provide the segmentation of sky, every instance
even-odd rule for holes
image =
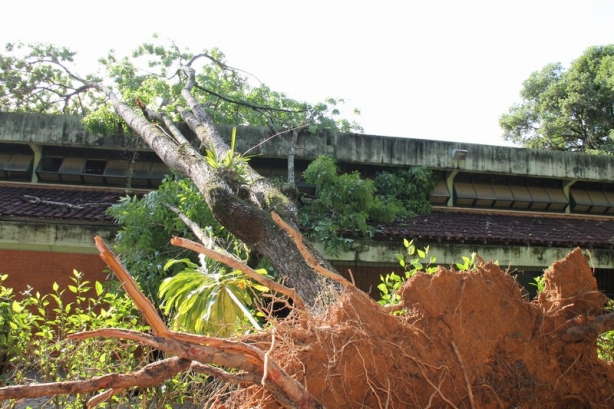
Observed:
[[[46,42],[68,47],[77,52],[77,65],[89,72],[97,59],[113,48],[121,55],[128,54],[141,43],[151,40],[154,33],[194,52],[216,47],[223,51],[230,65],[250,72],[270,87],[298,100],[317,102],[329,97],[343,98],[348,115],[356,106],[362,113],[356,119],[368,134],[512,146],[502,139],[497,119],[518,101],[523,81],[546,64],[560,62],[566,67],[588,47],[614,43],[614,2],[607,0],[439,0],[371,1],[312,0],[308,1],[228,0],[169,1],[113,0],[98,1],[48,0],[13,1],[3,7],[4,17],[0,29],[0,42]]]

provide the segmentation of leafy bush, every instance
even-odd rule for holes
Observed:
[[[399,218],[408,217],[417,214],[425,214],[431,212],[431,207],[429,201],[429,195],[434,187],[436,182],[430,170],[423,166],[412,167],[381,172],[377,174],[374,180],[377,196],[381,202],[385,202],[387,207],[392,209],[393,221]]]
[[[121,227],[116,236],[115,247],[122,261],[141,287],[145,295],[153,301],[155,305],[159,305],[158,291],[160,285],[165,278],[172,276],[181,270],[178,265],[165,270],[164,266],[169,259],[189,258],[194,263],[198,262],[196,254],[170,245],[169,241],[174,235],[195,240],[193,233],[165,204],[169,204],[178,208],[187,216],[206,231],[220,247],[226,248],[236,254],[244,257],[248,250],[214,220],[208,207],[199,191],[189,179],[178,175],[171,175],[166,178],[158,189],[141,197],[129,196],[109,208],[108,212]]]
[[[599,358],[608,361],[614,362],[614,330],[613,330],[600,334],[600,335],[597,341],[597,350]],[[614,312],[614,300],[609,300],[609,301],[605,309],[608,313]]]
[[[436,256],[429,256],[429,247],[422,249],[416,248],[413,240],[409,241],[405,238],[403,243],[406,250],[404,254],[397,254],[396,257],[399,261],[399,265],[404,269],[404,274],[401,276],[393,272],[385,276],[381,276],[381,282],[378,286],[381,295],[378,304],[385,306],[399,305],[401,301],[399,294],[402,285],[418,271],[423,271],[429,274],[433,274],[437,271],[437,267],[433,266],[436,261]]]
[[[8,275],[0,276],[0,356],[4,358],[0,380],[0,385],[21,384],[29,382],[54,382],[70,379],[85,379],[109,373],[127,373],[149,362],[152,351],[133,342],[115,339],[91,339],[73,342],[66,339],[68,334],[84,331],[110,327],[146,331],[147,327],[141,320],[140,315],[128,297],[122,294],[107,290],[100,282],[92,283],[84,280],[81,273],[73,271],[72,284],[63,289],[54,283],[52,293],[43,295],[30,289],[17,298],[12,289],[2,285]],[[187,375],[177,377],[160,386],[141,391],[138,403],[130,395],[134,390],[113,397],[112,401],[125,407],[140,407],[147,402],[155,402],[157,407],[163,407],[182,402],[185,397],[192,395],[191,382]],[[59,396],[51,398],[50,405],[58,408],[75,409],[84,407],[92,394],[69,397]]]
[[[369,237],[374,233],[373,223],[387,223],[416,214],[428,213],[431,209],[427,198],[434,185],[434,180],[430,171],[424,167],[411,168],[379,173],[374,180],[363,179],[358,172],[341,174],[333,158],[325,156],[320,156],[308,166],[303,175],[306,181],[316,186],[316,197],[304,201],[300,212],[301,224],[309,228],[307,235],[323,243],[329,252],[334,253],[349,249],[354,238]]]
[[[306,202],[301,209],[300,215],[302,224],[310,227],[309,235],[324,243],[327,248],[332,251],[338,251],[345,248],[351,243],[350,239],[342,237],[342,232],[346,235],[355,236],[369,235],[373,229],[367,224],[369,212],[374,205],[375,186],[371,180],[363,180],[357,172],[339,175],[337,166],[332,158],[324,156],[320,156],[310,164],[303,174],[307,182],[316,186],[316,197]]]

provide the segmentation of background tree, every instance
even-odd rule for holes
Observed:
[[[564,69],[560,63],[547,65],[539,71],[534,72],[523,84],[521,92],[522,102],[514,105],[500,119],[500,124],[504,131],[504,138],[525,147],[532,148],[609,154],[614,151],[613,133],[614,127],[614,45],[589,47],[577,60],[573,61],[569,69]]]

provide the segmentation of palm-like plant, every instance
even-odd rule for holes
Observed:
[[[267,287],[255,283],[238,270],[232,270],[216,263],[209,267],[202,257],[200,266],[187,259],[171,260],[164,266],[167,268],[176,263],[184,263],[187,267],[175,276],[165,279],[160,286],[159,296],[163,301],[161,308],[165,314],[172,315],[172,326],[176,329],[202,334],[221,336],[229,336],[235,332],[239,323],[247,319],[255,329],[261,328],[250,309],[253,305],[252,296],[255,292],[263,292],[268,291]],[[261,274],[266,275],[266,270],[257,270]]]

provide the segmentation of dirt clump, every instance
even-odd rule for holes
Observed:
[[[325,315],[313,316],[305,313],[276,324],[270,332],[253,335],[243,340],[260,348],[303,384],[324,407],[335,408],[614,408],[614,366],[597,358],[596,332],[570,342],[564,335],[572,327],[580,328],[601,315],[608,299],[599,292],[591,270],[580,250],[576,249],[545,272],[545,290],[533,301],[529,300],[513,277],[492,263],[479,263],[472,271],[460,272],[441,268],[433,275],[419,273],[412,277],[402,289],[404,314],[393,316],[358,289],[349,286]],[[260,386],[244,385],[219,402],[219,408],[279,407]]]

